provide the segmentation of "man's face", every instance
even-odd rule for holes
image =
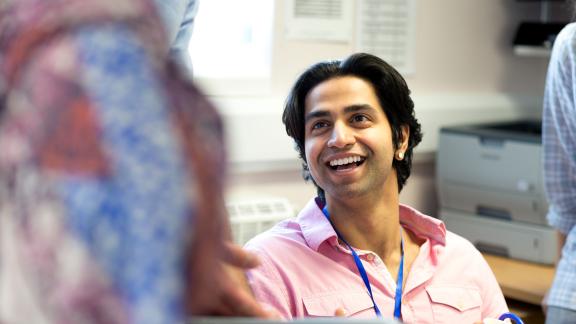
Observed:
[[[393,190],[398,193],[396,173],[392,166],[395,151],[393,145],[390,125],[372,85],[363,79],[351,76],[332,78],[321,83],[310,91],[305,99],[305,153],[310,172],[317,185],[323,189],[328,197],[339,198],[351,198],[368,193],[382,193],[382,191]],[[406,127],[401,145],[404,151],[408,136]]]

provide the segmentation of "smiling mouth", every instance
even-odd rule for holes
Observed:
[[[358,156],[353,156],[355,157],[350,157],[329,161],[327,164],[330,169],[338,171],[339,170],[345,170],[357,167],[363,164],[366,159],[366,158]]]

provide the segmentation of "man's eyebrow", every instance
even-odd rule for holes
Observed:
[[[330,115],[331,114],[327,111],[323,110],[317,110],[319,111],[315,111],[308,113],[305,117],[305,123],[307,123],[311,120],[313,119],[325,117]]]
[[[344,108],[344,113],[348,114],[360,111],[370,110],[374,110],[377,109],[371,106],[372,105],[364,104],[358,104],[354,105],[351,105]],[[308,113],[305,117],[305,123],[306,123],[313,119],[325,117],[330,115],[330,112],[329,112],[325,110],[317,110],[319,111],[315,111]]]
[[[377,109],[371,106],[372,105],[364,104],[356,104],[358,105],[353,105],[345,107],[344,110],[345,113],[351,113],[360,111],[365,110],[373,110]]]

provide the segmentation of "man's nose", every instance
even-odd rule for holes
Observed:
[[[329,148],[330,147],[339,148],[343,148],[354,143],[355,139],[353,131],[349,126],[342,123],[335,123],[333,127],[331,135],[329,140],[327,144]]]

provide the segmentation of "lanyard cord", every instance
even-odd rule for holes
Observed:
[[[345,243],[352,253],[356,266],[368,291],[370,297],[377,317],[383,317],[374,299],[369,278],[359,256],[349,243],[343,238],[331,222],[329,213],[327,209],[327,204],[321,209],[332,226],[338,237],[341,241]],[[401,303],[402,295],[403,273],[404,253],[402,232],[400,230],[401,244],[401,257],[398,271],[397,284],[394,300],[395,300],[394,311],[394,317],[397,321],[401,319]]]

